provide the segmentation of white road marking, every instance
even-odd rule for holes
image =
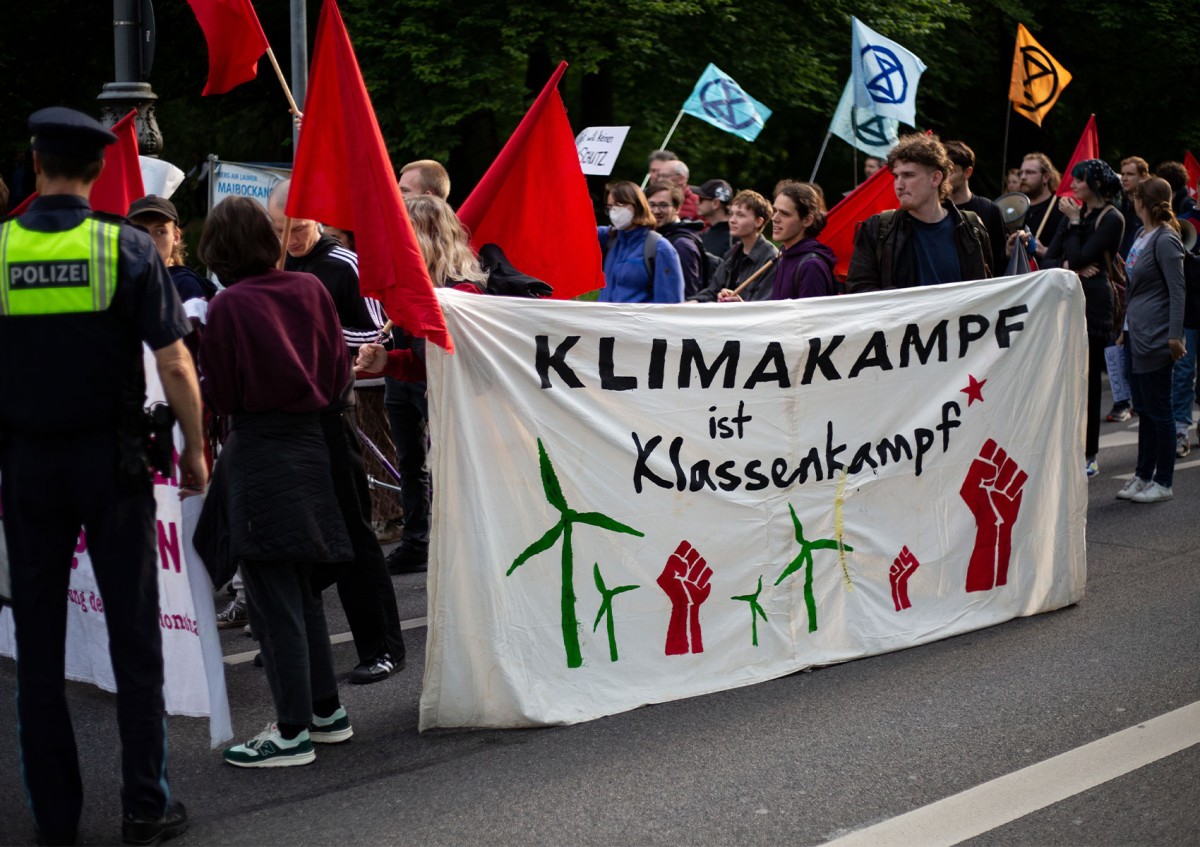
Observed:
[[[258,649],[224,656],[223,660],[226,665],[234,665],[249,662],[259,653]],[[423,627],[427,625],[427,617],[413,619],[401,621],[401,629],[405,630]],[[339,644],[353,640],[350,632],[334,634],[330,638],[331,644]]]
[[[1200,743],[1200,702],[1196,702],[1106,737],[899,816],[828,842],[825,847],[905,847],[918,844],[924,847],[949,847],[960,843]]]

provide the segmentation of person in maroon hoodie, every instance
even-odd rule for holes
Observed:
[[[321,597],[312,589],[311,572],[316,565],[354,560],[354,553],[336,493],[334,475],[322,423],[322,412],[339,400],[352,380],[348,353],[331,295],[315,276],[273,269],[281,248],[266,214],[253,199],[234,197],[220,203],[209,216],[198,255],[228,288],[211,301],[200,357],[203,393],[210,408],[229,419],[229,431],[195,535],[196,548],[219,585],[240,565],[248,590],[250,623],[260,639],[263,662],[278,716],[260,735],[224,751],[225,762],[242,767],[271,767],[306,764],[314,760],[313,742],[344,742],[353,732],[340,700]]]

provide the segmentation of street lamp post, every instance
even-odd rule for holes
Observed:
[[[148,81],[153,61],[155,34],[152,0],[113,0],[113,14],[115,81],[105,84],[99,97],[102,123],[110,127],[134,108],[138,113],[136,122],[139,151],[142,155],[153,156],[162,152],[163,138],[155,117],[155,102],[157,98]]]

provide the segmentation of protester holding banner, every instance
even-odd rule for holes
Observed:
[[[774,278],[763,266],[775,261],[780,251],[761,234],[773,214],[772,205],[764,196],[752,190],[743,190],[736,195],[730,204],[729,230],[736,242],[718,267],[711,284],[694,298],[693,302],[757,301],[770,299]],[[740,288],[740,294],[733,295]]]
[[[381,345],[367,344],[367,361],[377,362],[378,366],[357,368],[361,372],[386,374],[385,402],[397,455],[404,523],[400,544],[387,557],[387,569],[394,574],[422,572],[427,570],[431,504],[431,479],[427,463],[428,423],[425,376],[425,342],[398,325],[392,331],[394,350],[385,357]],[[405,206],[434,287],[451,287],[481,292],[488,278],[470,247],[465,229],[447,202],[436,195],[410,194],[405,197]],[[370,359],[373,350],[378,359]]]
[[[1161,178],[1148,178],[1134,188],[1133,203],[1144,228],[1131,247],[1127,261],[1129,273],[1126,346],[1132,358],[1132,390],[1139,417],[1137,468],[1135,474],[1115,496],[1140,503],[1159,502],[1173,498],[1173,472],[1176,458],[1172,404],[1172,364],[1185,354],[1183,325],[1185,293],[1183,265],[1184,249],[1179,236],[1179,226],[1171,208],[1171,187]]]
[[[195,535],[195,546],[218,585],[240,565],[247,586],[251,625],[261,641],[263,664],[276,708],[276,719],[254,738],[225,750],[225,761],[240,768],[304,765],[314,760],[313,742],[339,742],[353,735],[340,699],[321,597],[312,587],[311,574],[317,564],[352,561],[354,553],[337,496],[320,414],[340,397],[352,378],[345,344],[332,297],[314,276],[275,270],[280,244],[261,206],[249,198],[231,197],[211,212],[198,250],[201,259],[229,289],[212,301],[201,358],[205,397],[215,411],[230,418],[230,428]]]
[[[1122,215],[1110,202],[1120,191],[1120,179],[1106,163],[1098,159],[1089,159],[1075,165],[1071,172],[1073,197],[1061,197],[1057,206],[1064,218],[1047,249],[1044,262],[1047,267],[1063,267],[1079,274],[1085,296],[1088,343],[1088,392],[1085,449],[1085,470],[1089,478],[1100,473],[1096,459],[1099,448],[1099,427],[1101,416],[1101,375],[1105,369],[1104,349],[1109,345],[1114,329],[1114,303],[1109,281],[1113,259],[1117,257],[1123,235],[1124,223]]]
[[[683,301],[684,283],[678,254],[669,241],[654,231],[655,221],[645,196],[639,187],[631,181],[619,180],[606,185],[606,208],[612,226],[598,226],[597,231],[603,255],[603,269],[607,285],[599,293],[600,302],[645,303],[677,303]]]
[[[857,230],[846,282],[849,293],[988,278],[992,276],[990,243],[985,227],[973,212],[959,210],[951,201],[951,187],[947,178],[953,166],[941,142],[933,135],[911,134],[904,137],[889,154],[887,164],[892,173],[900,209],[886,211],[868,218]]]
[[[17,653],[17,728],[26,795],[42,844],[75,844],[83,800],[83,785],[65,691],[66,600],[74,550],[83,527],[103,606],[115,681],[122,778],[122,838],[126,843],[151,844],[184,832],[188,815],[169,790],[153,484],[147,454],[143,342],[151,348],[166,395],[185,436],[178,477],[181,492],[200,493],[206,482],[199,394],[191,358],[181,340],[190,330],[177,295],[148,235],[117,217],[95,214],[87,200],[104,165],[104,150],[118,139],[91,116],[56,106],[33,113],[29,120],[39,195],[19,218],[0,224],[0,470]],[[55,364],[66,365],[51,379],[45,357],[53,348]]]
[[[773,238],[783,248],[776,262],[769,298],[773,300],[794,299],[833,295],[835,291],[831,269],[836,263],[836,256],[830,248],[815,238],[825,226],[826,212],[822,196],[818,188],[810,183],[785,181],[777,185],[772,218]],[[723,292],[719,299],[723,302],[742,299],[733,292]]]

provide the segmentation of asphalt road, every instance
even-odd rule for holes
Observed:
[[[1152,720],[1200,702],[1200,451],[1179,464],[1173,502],[1141,506],[1112,499],[1134,465],[1135,422],[1102,426],[1101,476],[1089,483],[1087,592],[1079,605],[909,650],[803,673],[751,687],[641,709],[577,726],[533,730],[418,733],[415,728],[426,631],[419,623],[408,630],[409,668],[381,684],[341,688],[357,735],[347,744],[320,748],[312,766],[268,771],[230,769],[209,746],[206,721],[174,717],[169,720],[172,786],[191,811],[192,826],[179,845],[220,844],[783,844],[862,843],[1008,845],[1195,845],[1200,839],[1200,712],[1193,708],[1166,730]],[[112,696],[86,685],[69,685],[87,792],[81,830],[82,844],[108,844],[119,839],[117,740]],[[32,843],[34,833],[19,777],[12,696],[0,698],[0,720],[14,740],[0,747],[0,843]],[[243,661],[226,668],[236,734],[253,736],[273,715],[262,671]],[[1125,760],[1106,746],[1115,734],[1133,728],[1134,748],[1151,750],[1151,738],[1183,748],[1085,789],[1071,786]],[[395,578],[403,618],[419,622],[425,615],[424,577]],[[222,634],[227,656],[253,649],[238,631]],[[346,672],[355,664],[351,644],[335,645],[335,659]],[[0,686],[14,690],[14,663],[0,659]],[[331,632],[346,632],[336,600],[328,602]],[[924,816],[918,834],[897,828],[914,809]],[[1024,806],[1000,789],[1015,782]]]

